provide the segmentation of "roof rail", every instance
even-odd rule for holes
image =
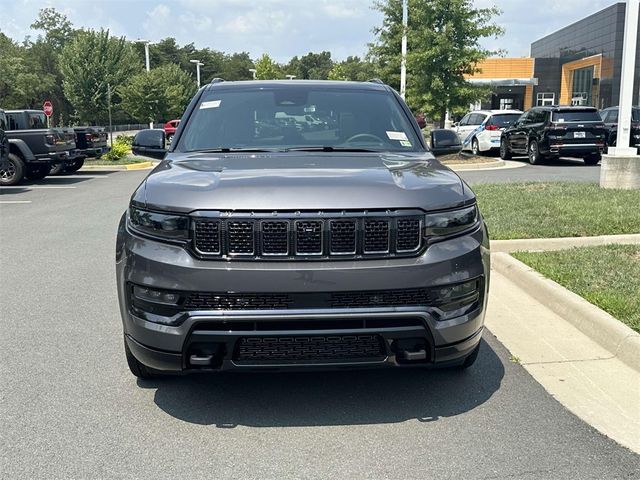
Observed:
[[[214,84],[224,82],[225,80],[221,78],[216,77],[211,80],[210,84]]]
[[[367,80],[367,82],[380,84],[384,85],[385,84],[381,79],[377,78],[375,78]]]

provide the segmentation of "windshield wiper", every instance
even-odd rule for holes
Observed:
[[[318,151],[327,152],[371,152],[380,153],[382,150],[371,149],[359,147],[351,147],[329,146],[309,146],[305,147],[292,147],[283,149],[284,152],[300,151],[303,152],[314,152]]]
[[[191,153],[195,154],[204,153],[229,153],[242,152],[255,153],[274,152],[281,151],[276,149],[258,148],[229,147],[219,147],[217,148],[201,149],[191,150],[185,153]]]

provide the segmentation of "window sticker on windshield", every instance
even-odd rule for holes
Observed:
[[[221,104],[221,100],[213,100],[215,101],[210,101],[202,102],[199,108],[200,109],[218,108]]]
[[[386,131],[386,133],[389,139],[392,140],[407,141],[408,139],[407,134],[406,136],[405,132],[399,131]]]
[[[401,140],[400,142],[401,146],[406,147],[412,147],[412,143],[408,140]]]

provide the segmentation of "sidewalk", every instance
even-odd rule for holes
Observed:
[[[609,352],[497,271],[493,271],[486,323],[487,328],[503,343],[517,361],[557,400],[580,418],[614,440],[640,454],[640,373],[613,356]]]

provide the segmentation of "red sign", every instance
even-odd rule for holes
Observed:
[[[51,117],[53,113],[53,106],[51,102],[47,100],[47,101],[44,102],[43,106],[43,110],[45,114],[47,117]]]

